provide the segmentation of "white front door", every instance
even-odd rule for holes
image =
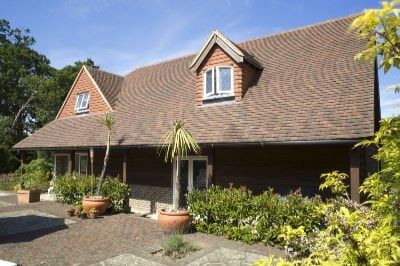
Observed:
[[[207,168],[207,157],[187,157],[187,158],[180,160],[180,175],[181,197],[180,202],[185,202],[185,195],[189,192],[191,192],[193,188],[200,189],[205,189],[208,187]],[[174,197],[176,192],[175,187],[176,179],[175,181],[176,171],[176,161],[174,161],[173,174],[173,195]]]

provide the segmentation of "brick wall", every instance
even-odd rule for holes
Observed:
[[[173,190],[172,188],[152,186],[139,185],[135,184],[130,184],[131,193],[129,201],[129,204],[133,212],[142,213],[155,213],[161,208],[172,208],[172,204]]]
[[[256,72],[255,68],[252,67],[246,62],[238,64],[226,53],[217,45],[214,46],[209,53],[200,66],[197,72],[196,95],[196,100],[197,106],[202,105],[203,95],[203,76],[205,71],[214,66],[233,66],[234,78],[234,91],[235,101],[241,101]]]
[[[89,114],[103,113],[110,111],[109,107],[107,105],[90,78],[86,70],[82,70],[77,80],[64,106],[60,113],[59,118],[64,118],[76,116],[75,109],[76,100],[79,93],[86,92],[90,92],[89,105]]]

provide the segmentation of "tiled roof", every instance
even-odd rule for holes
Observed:
[[[102,92],[110,105],[114,110],[116,107],[119,93],[121,89],[121,82],[122,84],[123,77],[97,69],[89,67],[86,67],[88,71],[93,78],[96,82]]]
[[[185,119],[188,128],[199,143],[208,144],[267,143],[306,141],[354,140],[373,136],[376,123],[375,114],[380,109],[376,97],[375,65],[356,61],[353,56],[364,48],[365,42],[356,38],[353,34],[348,32],[348,27],[355,16],[350,16],[319,24],[239,43],[238,47],[252,54],[262,66],[260,77],[254,86],[249,88],[241,102],[233,102],[196,106],[196,75],[190,71],[189,67],[196,55],[188,56],[137,69],[123,78],[122,82],[116,77],[117,83],[111,82],[116,88],[119,81],[121,90],[118,94],[118,106],[114,109],[115,125],[114,145],[128,146],[139,145],[156,145],[175,119]],[[105,146],[106,132],[100,124],[100,115],[58,120],[52,122],[15,146],[20,149]],[[114,90],[100,82],[102,91]]]

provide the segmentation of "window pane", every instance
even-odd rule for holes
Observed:
[[[231,68],[223,67],[224,68],[219,68],[219,90],[222,92],[231,92],[231,84],[232,79],[231,74]]]
[[[89,94],[87,91],[86,93],[82,93],[78,95],[76,105],[76,109],[79,110],[87,109],[88,107]]]
[[[88,159],[87,155],[80,155],[80,174],[83,175],[87,175],[87,163]]]
[[[82,94],[79,94],[77,99],[75,108],[78,109],[80,109],[81,104],[83,96]]]
[[[87,93],[83,94],[82,101],[82,102],[80,106],[81,109],[86,109],[88,104],[88,95]]]
[[[210,94],[213,93],[213,79],[212,70],[210,70],[206,72],[206,94]]]

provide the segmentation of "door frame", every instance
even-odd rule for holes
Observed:
[[[206,188],[208,188],[208,175],[207,177],[208,169],[208,156],[188,156],[179,160],[185,160],[189,161],[188,170],[189,171],[188,176],[188,187],[187,191],[190,192],[193,188],[193,161],[196,160],[201,160],[206,162]],[[175,186],[176,182],[175,178],[176,172],[176,157],[173,162],[172,180],[173,190],[173,196],[172,200],[175,196],[176,192]]]

